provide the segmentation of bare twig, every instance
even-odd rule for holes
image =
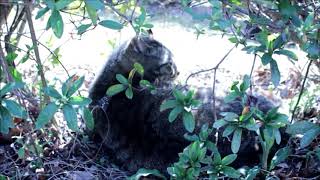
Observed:
[[[4,71],[7,77],[7,80],[10,82],[14,81],[13,80],[13,78],[9,71],[9,67],[6,60],[5,59],[5,55],[3,51],[3,49],[1,45],[1,42],[0,44],[0,63],[2,67],[3,71]]]
[[[37,40],[35,33],[34,26],[33,26],[31,10],[30,9],[32,5],[32,3],[27,0],[25,0],[25,2],[27,5],[25,7],[26,11],[26,15],[28,23],[29,28],[30,30],[31,38],[33,43],[35,56],[36,56],[36,61],[39,69],[39,73],[41,80],[42,85],[45,89],[47,86],[47,85],[44,73],[43,67],[41,62],[40,55],[38,47]],[[44,104],[47,104],[50,100],[49,96],[45,95],[44,96]],[[43,104],[40,101],[40,103],[41,108]]]
[[[313,60],[309,60],[309,63],[304,77],[300,92],[298,98],[298,99],[294,107],[292,114],[291,120],[290,122],[292,123],[295,116],[296,111],[300,102],[302,95],[304,91],[305,85],[309,72],[311,66],[313,62]]]
[[[251,69],[249,79],[250,77],[250,92],[252,95],[252,89],[253,85],[252,76],[255,64],[256,60],[257,54],[254,54],[254,58]]]

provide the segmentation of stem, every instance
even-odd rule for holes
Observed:
[[[258,137],[263,151],[262,158],[261,162],[262,166],[263,169],[267,169],[268,165],[268,161],[269,151],[264,143],[261,133],[260,131],[258,134]]]
[[[297,109],[301,99],[302,95],[304,91],[305,85],[309,72],[310,68],[312,64],[313,60],[309,60],[309,64],[308,64],[307,68],[303,82],[298,98],[298,99],[292,113],[291,122],[290,120],[291,124],[293,120]]]
[[[47,85],[43,68],[40,57],[40,55],[37,43],[37,39],[35,33],[35,31],[32,20],[32,16],[30,8],[32,4],[27,0],[25,0],[26,5],[25,6],[26,12],[26,16],[28,23],[28,24],[30,31],[32,41],[34,48],[35,58],[36,56],[36,62],[38,67],[39,73],[41,80],[41,82],[44,89],[45,87],[46,89]],[[44,104],[47,104],[50,100],[49,96],[45,95],[44,96]],[[43,102],[40,101],[40,107],[44,106],[43,105]]]

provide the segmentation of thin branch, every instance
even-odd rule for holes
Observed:
[[[295,116],[296,111],[300,102],[302,95],[304,91],[305,85],[309,72],[310,68],[312,64],[313,60],[309,60],[309,63],[304,77],[302,86],[301,87],[300,93],[299,94],[298,99],[294,107],[292,114],[291,120],[290,122],[292,123]]]
[[[218,67],[220,66],[220,65],[224,60],[232,51],[236,46],[235,46],[231,48],[227,53],[219,62],[215,67],[208,69],[201,70],[190,74],[185,81],[185,84],[188,84],[189,79],[194,76],[201,73],[212,71]]]
[[[250,92],[252,95],[252,85],[253,87],[252,76],[253,72],[256,61],[257,54],[254,54],[254,58],[251,69],[249,79],[250,77]]]
[[[6,74],[8,82],[13,82],[13,78],[9,71],[9,67],[5,58],[5,53],[4,55],[3,49],[1,45],[1,42],[0,45],[0,63],[5,74]]]
[[[36,58],[37,66],[38,64],[39,72],[38,70],[41,80],[42,85],[45,89],[47,86],[47,85],[44,73],[43,67],[41,62],[40,55],[37,43],[37,39],[35,33],[34,26],[33,26],[31,10],[30,9],[32,5],[32,3],[27,0],[25,0],[25,2],[27,5],[25,7],[26,11],[26,15],[28,23],[28,24],[30,31],[32,42],[34,47],[34,51]],[[50,99],[49,96],[45,95],[44,96],[44,103],[46,104],[48,103]],[[40,102],[40,106],[42,107],[42,105]]]

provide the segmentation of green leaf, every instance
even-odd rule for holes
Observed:
[[[16,102],[12,100],[7,99],[3,100],[5,106],[9,111],[12,116],[17,117],[23,119],[27,119],[27,113],[24,108],[20,106],[17,102]]]
[[[126,78],[121,74],[116,74],[116,77],[117,81],[121,83],[121,84],[128,85],[129,83],[130,82],[126,79],[128,78]]]
[[[79,130],[77,122],[78,122],[77,115],[76,111],[75,110],[71,105],[67,104],[63,105],[62,109],[64,117],[65,121],[66,119],[67,125],[70,129],[74,131],[78,131]]]
[[[216,120],[218,121],[214,122],[213,127],[217,129],[219,129],[219,128],[224,126],[229,123],[227,122],[223,119],[219,119],[221,120]]]
[[[176,100],[166,100],[161,104],[160,109],[161,112],[167,109],[170,109],[176,107],[178,104]]]
[[[232,125],[228,125],[223,132],[223,137],[227,137],[228,136],[233,132],[235,132],[233,131],[237,128],[236,127]]]
[[[96,10],[104,9],[104,5],[102,1],[100,0],[85,0],[85,4],[90,7]]]
[[[271,161],[269,169],[270,170],[274,169],[274,167],[275,167],[280,163],[284,161],[291,153],[291,149],[289,147],[286,147],[279,149],[274,156]]]
[[[254,180],[259,172],[260,170],[260,168],[256,166],[254,167],[249,170],[248,171],[247,176],[246,174],[245,180]]]
[[[240,90],[241,92],[245,92],[250,86],[250,77],[247,75],[245,75],[243,81],[243,82],[240,86]]]
[[[271,60],[273,61],[270,61],[271,75],[271,79],[273,83],[275,86],[276,88],[279,84],[281,75],[280,76],[280,72],[278,68],[277,62],[275,60]]]
[[[235,120],[239,117],[238,114],[231,112],[223,112],[221,113],[220,114],[225,117],[223,119],[227,121],[234,121]]]
[[[182,106],[178,106],[176,107],[170,112],[168,120],[170,121],[168,122],[173,122],[177,117],[183,110],[183,107]]]
[[[63,9],[69,5],[72,1],[73,0],[60,0],[55,2],[55,6],[56,10],[60,10]]]
[[[43,128],[53,117],[56,112],[57,112],[58,108],[58,106],[54,103],[56,102],[52,102],[48,104],[40,113],[35,124],[37,129]]]
[[[106,94],[111,97],[112,96],[113,96],[123,91],[127,88],[125,85],[121,84],[116,84],[111,86],[108,88],[108,89]]]
[[[44,8],[43,8],[38,11],[36,16],[35,19],[39,19],[40,18],[50,10],[50,8],[46,7]]]
[[[67,97],[71,97],[78,89],[79,91],[79,89],[82,85],[84,81],[84,76],[83,76],[79,78],[78,78],[74,81],[69,82],[71,83],[68,90],[66,94]]]
[[[232,141],[231,144],[231,149],[233,153],[237,153],[239,150],[241,143],[242,130],[243,129],[240,128],[236,129],[233,135]]]
[[[86,126],[89,130],[93,130],[94,128],[94,121],[93,116],[91,112],[87,107],[83,107],[83,109],[82,116],[85,122]]]
[[[278,128],[274,128],[274,132],[276,143],[279,144],[281,143],[281,136],[280,132]]]
[[[138,172],[127,179],[132,180],[139,180],[140,178],[145,179],[141,177],[146,177],[150,175],[156,176],[157,177],[161,179],[166,179],[164,175],[162,175],[159,171],[154,169],[152,170],[141,168],[137,171]]]
[[[300,143],[300,147],[303,148],[308,146],[320,133],[320,127],[316,127],[318,128],[314,128],[309,130],[305,133],[301,139]]]
[[[188,112],[184,111],[182,115],[183,115],[183,122],[184,126],[188,132],[192,133],[195,127],[195,121],[192,113],[190,112]]]
[[[298,121],[293,124],[288,126],[286,130],[286,133],[293,135],[302,134],[306,133],[308,131],[317,127],[317,125],[311,122],[307,121]]]
[[[49,96],[57,99],[61,99],[62,97],[60,93],[55,89],[53,88],[55,87],[49,86],[44,89],[44,93]]]
[[[234,91],[230,93],[224,98],[224,102],[227,103],[229,103],[233,101],[238,97],[239,97],[240,93],[239,95],[238,93]]]
[[[143,25],[146,18],[146,12],[144,8],[141,8],[141,13],[137,19],[135,21],[138,25],[142,26]]]
[[[92,26],[91,22],[90,24],[83,24],[78,27],[77,26],[78,33],[76,34],[80,35],[87,31],[87,29],[91,27]]]
[[[20,159],[24,159],[25,157],[25,151],[24,147],[20,147],[22,148],[19,148],[18,153],[17,152],[18,155],[19,160]],[[1,178],[0,177],[0,179],[1,179]]]
[[[88,4],[87,2],[90,2],[90,0],[88,0],[86,3],[86,10],[92,22],[92,24],[96,25],[97,23],[97,16],[98,18],[97,14],[97,10],[89,5]]]
[[[1,89],[0,90],[0,97],[4,96],[5,94],[12,91],[23,87],[24,85],[24,83],[20,82],[14,82],[10,83],[5,84],[5,86]]]
[[[223,167],[221,171],[222,171],[222,173],[228,177],[233,178],[239,178],[241,174],[239,173],[241,172],[239,172],[233,168],[228,166],[224,166],[226,167]]]
[[[125,94],[128,99],[132,99],[133,97],[133,91],[131,86],[130,86],[126,89]]]
[[[272,56],[272,54],[266,53],[262,55],[264,56],[261,57],[262,64],[265,65],[269,64],[273,59]]]
[[[1,106],[1,103],[0,106],[0,132],[6,134],[10,133],[9,132],[9,128],[13,127],[12,117],[11,117],[10,113],[5,107]]]
[[[221,164],[226,166],[230,164],[236,160],[237,156],[237,154],[231,154],[227,156],[226,156],[222,159]]]
[[[143,66],[139,63],[134,63],[134,70],[135,68],[137,72],[138,72],[142,77],[144,73],[144,69]]]
[[[124,26],[120,23],[115,21],[109,20],[103,20],[105,21],[100,21],[98,24],[107,28],[115,30],[121,30],[123,27]]]
[[[54,33],[57,38],[61,38],[63,34],[64,28],[64,24],[61,14],[60,16],[60,12],[57,10],[53,10],[51,15],[50,20],[51,27]]]
[[[90,104],[90,103],[93,101],[89,98],[78,96],[73,96],[69,98],[68,103],[70,103],[72,105],[86,106]]]
[[[174,89],[173,94],[176,99],[180,102],[184,102],[185,95],[184,97],[184,95],[180,90]]]
[[[293,60],[297,61],[298,59],[297,55],[293,52],[292,51],[281,49],[283,50],[276,51],[273,53],[277,54],[284,55],[292,59]]]

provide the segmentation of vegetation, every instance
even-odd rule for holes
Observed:
[[[305,95],[305,88],[309,75],[310,68],[313,64],[320,67],[320,2],[308,0],[304,1],[292,0],[250,0],[246,1],[232,0],[182,0],[180,1],[168,1],[168,3],[176,3],[198,23],[206,22],[208,27],[194,29],[198,37],[209,31],[220,31],[223,35],[227,35],[235,47],[243,47],[243,51],[253,54],[254,60],[258,57],[264,65],[270,68],[273,87],[277,87],[281,81],[281,74],[279,70],[276,55],[286,56],[291,61],[299,61],[298,56],[287,47],[293,44],[297,46],[305,53],[309,60],[299,94],[290,114],[286,115],[278,112],[278,108],[274,108],[266,113],[255,107],[251,107],[247,97],[252,91],[252,71],[245,76],[242,82],[235,82],[231,87],[229,95],[225,98],[225,102],[231,102],[237,98],[241,99],[243,112],[239,115],[231,112],[222,112],[223,119],[214,119],[213,128],[205,124],[198,134],[194,134],[195,120],[190,110],[197,107],[199,103],[194,97],[194,91],[184,92],[178,89],[173,91],[174,99],[166,100],[161,106],[160,111],[170,109],[168,120],[172,123],[181,114],[186,132],[186,137],[192,142],[179,155],[179,161],[168,167],[167,171],[171,179],[193,179],[202,178],[217,179],[225,177],[240,179],[254,179],[260,177],[279,179],[273,172],[280,163],[284,162],[290,157],[295,157],[297,152],[305,152],[300,156],[320,160],[320,145],[318,141],[320,133],[319,111],[316,115],[316,121],[311,122],[307,119],[300,120],[298,114],[300,101],[313,102],[315,95]],[[1,62],[0,71],[0,134],[14,133],[22,119],[32,125],[24,129],[14,143],[19,159],[24,161],[28,158],[32,157],[31,169],[40,169],[45,165],[43,156],[52,136],[59,136],[53,127],[57,127],[57,120],[55,115],[62,114],[69,129],[79,135],[83,133],[78,124],[79,119],[90,129],[94,128],[93,118],[88,106],[92,100],[81,95],[79,90],[85,78],[72,74],[65,82],[61,84],[61,88],[49,86],[43,62],[39,55],[39,46],[45,46],[36,39],[40,36],[34,29],[34,24],[40,17],[47,20],[46,30],[51,30],[56,38],[61,38],[66,31],[64,26],[67,21],[61,14],[68,14],[72,17],[81,17],[80,21],[74,22],[79,36],[85,33],[91,33],[97,25],[118,31],[127,26],[132,27],[137,34],[143,34],[153,27],[148,18],[147,7],[151,2],[134,0],[122,1],[80,0],[47,0],[27,1],[12,0],[0,2],[0,23],[1,27],[0,38],[0,58]],[[258,139],[263,152],[260,165],[241,171],[232,167],[232,163],[237,161],[237,154],[244,140],[242,134],[252,131]],[[124,92],[127,98],[131,99],[134,95],[135,89],[147,89],[154,93],[157,89],[149,82],[142,79],[139,87],[132,87],[132,78],[137,73],[143,77],[144,70],[140,64],[135,64],[129,76],[125,77],[119,73],[116,77],[119,83],[108,88],[107,95],[111,96]],[[222,158],[217,148],[218,144],[208,139],[209,135],[223,128],[222,137],[231,137],[231,147],[232,153]],[[19,65],[34,59],[39,77],[33,85],[25,83],[22,74],[19,70]],[[26,45],[27,50],[18,42],[27,23],[33,44]],[[161,178],[166,178],[155,170],[142,169],[130,178],[135,179],[152,174]],[[115,15],[113,19],[102,20],[99,12],[108,9]],[[55,63],[63,66],[63,62],[59,62],[59,52],[46,47],[50,52]],[[276,144],[280,144],[284,134],[291,135],[287,146],[279,148]],[[193,7],[205,5],[211,12],[196,12]],[[215,68],[209,70],[214,70],[214,81],[220,64],[224,62],[225,56]],[[1,170],[0,179],[11,178]],[[10,12],[15,12],[12,22],[8,20]],[[298,147],[294,146],[298,135],[301,136]],[[20,52],[26,53],[21,60],[17,58]],[[275,148],[277,152],[271,157],[270,151]],[[34,20],[32,12],[37,12]]]

